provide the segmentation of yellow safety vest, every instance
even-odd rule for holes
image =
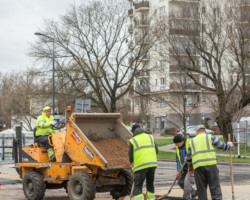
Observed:
[[[134,172],[151,167],[157,167],[157,157],[156,153],[154,140],[153,136],[145,133],[140,133],[129,140],[130,142],[133,146],[133,156],[134,164],[132,168],[133,172]]]
[[[41,115],[37,118],[36,125],[37,130],[36,131],[36,136],[41,136],[50,135],[58,131],[54,130],[50,127],[50,123],[52,123],[54,119],[54,117],[52,116],[48,117],[43,111],[42,115]]]
[[[212,135],[208,134],[198,134],[195,138],[191,139],[190,144],[192,155],[192,160],[193,168],[195,169],[202,166],[216,165],[217,164],[216,155],[215,149],[212,144],[212,138],[211,140]]]

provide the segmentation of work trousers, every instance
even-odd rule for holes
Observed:
[[[47,150],[51,148],[53,149],[53,148],[49,143],[48,138],[47,134],[46,136],[38,136],[37,141],[39,146],[41,144],[46,147]]]
[[[134,174],[134,196],[136,196],[140,194],[142,194],[143,183],[146,178],[146,185],[147,191],[151,192],[149,193],[154,193],[154,180],[156,167],[150,167],[152,168],[148,168],[137,171]]]
[[[216,165],[211,165],[209,166],[198,167],[196,170],[195,168],[194,172],[195,180],[197,188],[198,194],[198,198],[201,200],[207,200],[207,185],[209,185],[212,200],[222,200],[222,194],[219,179],[219,171]]]
[[[186,171],[184,171],[181,176],[178,180],[178,182],[177,182],[179,186],[183,189],[183,199],[187,200],[191,199],[192,195],[193,195],[197,192],[196,191],[194,188],[194,179],[193,175],[188,174],[188,172]]]
[[[184,189],[184,183],[187,172],[188,171],[184,171],[181,175],[181,176],[178,180],[178,182],[177,182],[179,186],[183,189]]]

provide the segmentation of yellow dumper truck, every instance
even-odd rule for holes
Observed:
[[[15,163],[15,167],[23,180],[23,188],[25,196],[29,200],[38,200],[43,199],[46,189],[50,189],[65,188],[71,200],[94,200],[96,192],[109,192],[114,199],[130,194],[133,181],[133,175],[130,170],[130,165],[128,159],[128,141],[132,136],[132,134],[121,121],[121,114],[117,113],[104,114],[98,113],[72,113],[67,122],[67,126],[66,131],[56,133],[51,135],[52,143],[55,152],[56,162],[50,162],[48,156],[47,152],[45,147],[40,146],[36,143],[32,144],[28,147],[23,147],[21,154],[19,152],[19,161]]]

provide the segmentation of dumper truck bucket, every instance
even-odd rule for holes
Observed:
[[[73,113],[69,119],[67,125],[67,131],[65,145],[65,151],[73,161],[87,164],[100,166],[102,168],[109,168],[109,164],[106,158],[102,154],[105,152],[100,152],[96,147],[97,143],[104,140],[117,139],[123,142],[126,147],[128,148],[129,139],[132,137],[132,134],[126,127],[122,122],[121,118],[121,114],[117,113]]]

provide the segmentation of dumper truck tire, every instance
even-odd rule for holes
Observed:
[[[95,190],[95,185],[92,179],[88,173],[84,172],[78,172],[74,174],[69,178],[68,186],[67,184],[67,189],[69,196],[70,200],[92,200],[95,198],[96,188]]]
[[[27,173],[24,177],[23,182],[23,190],[25,195],[28,200],[42,200],[45,194],[46,188],[45,181],[44,183],[43,176],[37,172],[32,171],[32,172]]]
[[[133,177],[134,179],[133,173],[128,170],[122,170],[119,175],[119,176],[123,176],[125,178],[126,184],[127,185],[122,186],[118,186],[113,189],[110,193],[111,197],[116,200],[120,198],[121,197],[123,197],[130,194],[131,192],[133,181]]]

